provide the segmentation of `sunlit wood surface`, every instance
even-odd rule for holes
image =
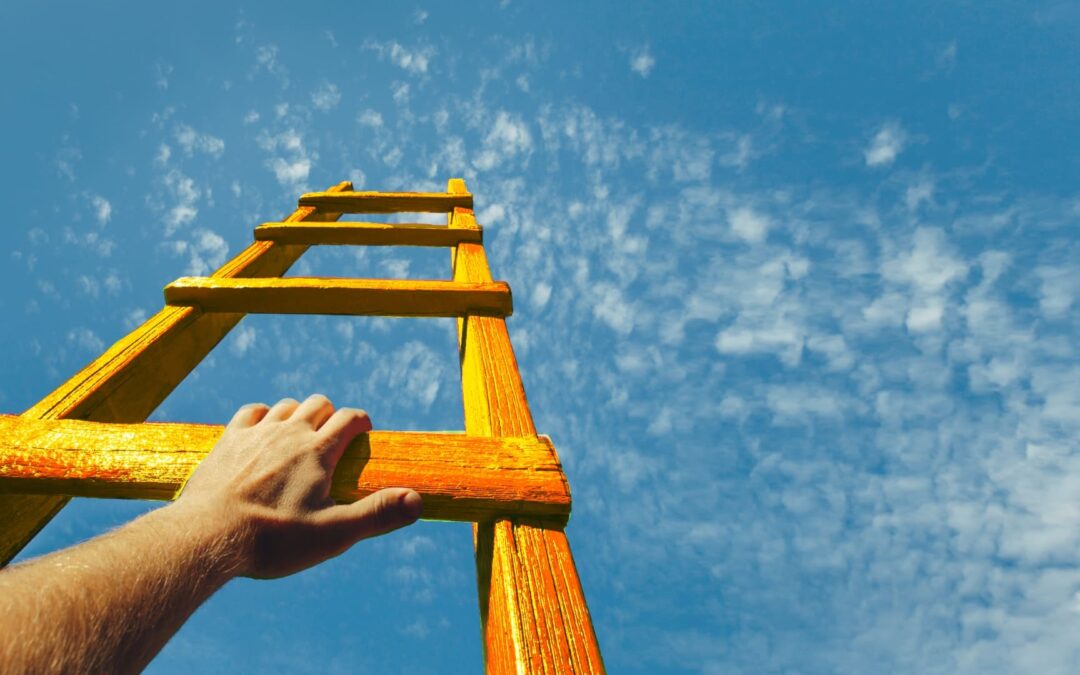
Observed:
[[[425,519],[460,521],[487,521],[499,515],[525,515],[565,522],[570,510],[570,494],[551,441],[545,437],[481,438],[453,433],[375,431],[359,436],[345,452],[334,475],[331,494],[338,502],[351,502],[385,487],[411,487],[423,495]],[[27,492],[73,496],[172,500],[193,471],[213,447],[223,431],[223,426],[168,423],[110,424],[69,420],[42,420],[4,415],[0,416],[0,492]]]
[[[452,246],[462,243],[480,243],[482,239],[482,230],[452,229],[445,226],[415,223],[395,224],[350,221],[334,223],[265,223],[254,230],[255,240],[294,244],[325,245],[407,246],[438,247]]]
[[[443,212],[448,213],[459,207],[471,209],[473,204],[472,195],[467,193],[436,193],[402,192],[398,193],[386,192],[367,192],[335,191],[327,192],[306,193],[299,198],[299,207],[312,206],[324,211],[343,213]]]
[[[474,528],[479,597],[487,673],[497,674],[528,673],[597,673],[605,671],[594,629],[567,539],[562,529],[520,517],[477,524]],[[459,320],[459,346],[466,433],[482,436],[528,436],[536,433],[504,319],[483,317],[468,317]],[[453,279],[460,282],[487,282],[492,278],[483,246],[463,243],[452,253]],[[473,212],[460,208],[449,217],[449,227],[476,228]],[[451,179],[448,191],[465,191],[464,181]]]
[[[206,277],[182,277],[164,288],[165,301],[171,305],[196,306],[207,312],[232,312],[286,314],[314,314],[419,317],[453,317],[471,314],[506,316],[512,312],[512,300],[509,287],[505,282],[461,283],[445,280],[371,279],[303,277],[247,279],[221,279]]]

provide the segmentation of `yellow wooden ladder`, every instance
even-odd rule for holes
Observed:
[[[253,243],[209,277],[180,279],[165,288],[166,306],[22,415],[0,417],[0,564],[6,564],[74,496],[172,499],[221,434],[222,426],[145,422],[146,418],[246,313],[313,313],[457,318],[465,433],[374,432],[360,436],[349,448],[334,475],[332,494],[338,501],[353,501],[389,485],[412,487],[424,496],[424,518],[472,522],[486,670],[490,673],[603,673],[601,656],[564,528],[570,512],[570,492],[551,440],[536,433],[504,319],[511,311],[510,287],[492,279],[465,181],[451,178],[446,193],[354,192],[349,182],[300,197],[298,209],[284,221],[256,227]],[[447,246],[452,251],[452,280],[397,280],[281,277],[310,245],[357,245]],[[342,213],[395,213],[400,212],[447,212],[449,226],[337,222]]]

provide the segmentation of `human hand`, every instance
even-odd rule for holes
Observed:
[[[349,505],[336,505],[329,496],[332,474],[343,452],[356,435],[372,430],[370,419],[363,411],[346,407],[336,411],[326,397],[314,394],[302,403],[286,398],[271,408],[259,403],[245,406],[234,415],[217,444],[191,476],[174,506],[220,529],[228,551],[235,556],[234,574],[259,578],[273,578],[289,575],[342,553],[359,540],[391,531],[416,521],[423,507],[419,494],[407,488],[387,488]]]

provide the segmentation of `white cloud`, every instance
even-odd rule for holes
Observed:
[[[939,329],[944,311],[944,301],[939,297],[929,297],[911,307],[907,314],[905,324],[911,332],[924,332]]]
[[[191,223],[198,214],[197,202],[201,198],[202,193],[191,178],[176,169],[172,169],[163,177],[163,183],[175,204],[168,208],[164,217],[165,229],[165,236],[170,236],[180,228]]]
[[[324,111],[328,111],[336,107],[341,102],[341,94],[338,88],[335,84],[324,82],[311,95],[312,104],[318,109]]]
[[[372,369],[367,385],[371,393],[363,397],[369,400],[376,400],[378,392],[395,391],[399,403],[404,406],[417,406],[422,410],[428,410],[437,398],[446,375],[446,360],[420,341],[412,340],[395,349],[392,355],[379,358]]]
[[[770,227],[770,222],[767,216],[759,213],[748,207],[740,207],[728,212],[728,220],[733,233],[741,239],[749,243],[759,243],[765,240]]]
[[[435,47],[428,45],[424,45],[408,48],[395,41],[385,42],[386,43],[371,42],[365,43],[366,48],[376,51],[380,59],[388,59],[398,67],[413,75],[421,75],[426,74],[431,60],[436,52]]]
[[[654,67],[656,62],[648,47],[644,46],[636,51],[631,57],[630,62],[630,66],[631,70],[639,75],[643,78],[647,78],[650,74]]]
[[[593,313],[618,334],[626,335],[633,329],[635,322],[635,311],[633,307],[625,298],[622,292],[618,287],[605,283],[599,283],[592,290],[594,298]]]
[[[1054,318],[1066,316],[1074,302],[1077,291],[1080,286],[1080,276],[1075,267],[1063,267],[1041,266],[1035,270],[1039,280],[1039,307],[1047,317]]]
[[[890,122],[883,125],[876,133],[864,152],[865,164],[871,167],[886,166],[893,163],[904,147],[906,140],[906,134],[898,124]]]
[[[112,212],[112,206],[110,202],[102,196],[94,194],[90,196],[91,205],[94,211],[94,216],[99,225],[103,226],[107,224],[111,218]]]
[[[105,344],[103,340],[92,330],[86,327],[78,327],[69,331],[67,335],[67,341],[86,353],[98,354],[104,350]]]
[[[394,63],[404,70],[417,74],[427,72],[429,60],[434,54],[434,48],[430,47],[408,50],[397,43],[393,43],[390,49],[390,57]]]
[[[169,85],[169,77],[172,73],[174,69],[172,65],[159,62],[155,64],[155,85],[160,89],[164,91],[168,89]]]
[[[373,128],[379,128],[383,126],[383,116],[378,112],[371,109],[364,109],[357,114],[357,122],[364,126],[367,126]]]
[[[175,138],[187,156],[192,156],[195,151],[207,154],[218,159],[224,152],[225,144],[222,139],[209,134],[199,132],[188,125],[180,124],[175,131]],[[164,157],[167,161],[168,155]]]
[[[160,143],[158,149],[158,151],[154,159],[155,164],[162,166],[167,165],[171,157],[171,150],[170,146],[164,143]]]
[[[278,61],[279,48],[273,44],[259,46],[256,48],[254,56],[255,60],[255,66],[253,74],[263,71],[277,77],[282,87],[287,87],[289,82],[287,72],[283,65]]]
[[[801,328],[789,320],[764,317],[758,318],[747,316],[731,327],[723,330],[716,336],[715,347],[720,353],[731,356],[749,355],[757,353],[767,353],[776,354],[784,364],[790,367],[798,366],[802,358],[804,336]]]
[[[547,304],[551,296],[552,288],[548,283],[541,281],[533,287],[531,299],[534,307],[538,310],[543,309]]]
[[[731,166],[741,170],[746,168],[754,154],[753,149],[753,138],[748,134],[741,134],[735,140],[734,147],[727,153],[720,157],[719,161],[726,166]]]
[[[192,239],[180,239],[163,242],[162,247],[174,255],[188,257],[188,263],[184,274],[196,276],[206,276],[224,263],[228,253],[228,246],[224,238],[212,230],[204,229],[196,229],[191,233]]]
[[[69,227],[65,227],[63,231],[63,240],[65,244],[69,244],[76,245],[91,251],[100,257],[105,258],[109,257],[116,246],[116,242],[95,231],[77,231]]]
[[[99,285],[96,279],[93,278],[86,275],[80,275],[76,282],[81,293],[95,298],[99,295]]]
[[[232,354],[237,357],[242,357],[255,345],[257,337],[256,329],[250,326],[240,325],[229,334],[231,338],[229,347]]]
[[[922,203],[931,201],[934,193],[934,181],[924,177],[915,182],[908,187],[905,192],[905,202],[908,209],[913,211],[919,207]]]
[[[766,393],[766,404],[773,413],[777,421],[783,423],[808,422],[810,417],[839,417],[845,410],[847,403],[838,397],[835,392],[827,388],[807,386],[770,386]]]
[[[305,186],[310,173],[312,162],[305,157],[298,158],[288,161],[278,156],[269,160],[267,165],[272,171],[279,184],[283,186]],[[303,191],[307,188],[301,187],[299,191]]]
[[[304,192],[308,190],[307,183],[314,161],[317,157],[316,153],[308,150],[300,132],[294,128],[290,128],[278,134],[274,135],[263,133],[256,140],[263,150],[274,155],[266,161],[266,166],[270,169],[278,183],[292,193]]]
[[[533,148],[532,135],[527,125],[519,116],[513,115],[505,111],[499,111],[484,140],[482,149],[476,156],[472,164],[479,170],[490,170],[497,167],[518,156],[528,157]]]

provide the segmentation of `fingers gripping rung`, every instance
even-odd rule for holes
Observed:
[[[512,299],[509,286],[504,282],[468,283],[439,280],[406,280],[296,277],[280,278],[231,278],[185,277],[175,281],[164,289],[165,300],[168,305],[195,306],[207,312],[358,315],[407,317],[460,317],[470,315],[504,317],[512,314]]]

